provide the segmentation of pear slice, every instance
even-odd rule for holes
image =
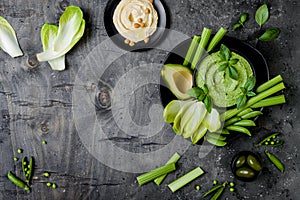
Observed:
[[[183,100],[191,98],[191,96],[187,94],[187,92],[193,85],[193,76],[192,71],[188,68],[179,64],[168,64],[164,65],[161,71],[161,75],[168,87],[171,91],[178,99],[182,99]]]
[[[164,121],[167,123],[173,123],[175,118],[179,111],[182,106],[183,106],[184,102],[180,100],[172,100],[172,101],[168,103],[168,104],[165,108],[163,114]]]
[[[203,123],[202,123],[197,130],[198,131],[196,131],[192,134],[191,139],[192,143],[195,144],[202,138],[204,137],[207,131],[207,129]]]
[[[186,138],[191,137],[193,134],[199,127],[203,120],[206,115],[207,111],[205,105],[201,102],[197,102],[187,110],[185,114],[186,115],[191,115],[191,116],[185,124],[181,124],[181,126],[183,129],[183,137]],[[184,119],[185,117],[184,115],[181,122],[184,123]],[[190,116],[186,116],[188,117]]]
[[[211,112],[212,113],[208,113],[203,120],[203,123],[207,129],[211,132],[214,132],[220,129],[221,125],[220,117],[219,112],[215,109],[213,108]]]
[[[180,130],[181,120],[183,115],[189,107],[195,103],[195,101],[184,101],[184,103],[180,109],[174,120],[173,127],[174,132],[179,135],[183,134],[182,133]]]

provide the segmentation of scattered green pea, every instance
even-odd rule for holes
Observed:
[[[229,190],[230,192],[234,192],[235,190],[232,186]]]
[[[232,187],[236,186],[235,185],[234,182],[230,182],[229,186],[230,185]]]
[[[217,180],[214,180],[213,183],[213,185],[216,185],[217,184]]]
[[[52,185],[50,184],[52,183],[48,182],[45,184],[49,187]]]
[[[22,149],[18,148],[17,151],[20,155],[23,151]]]
[[[271,141],[271,145],[274,145],[276,143],[273,141]]]
[[[268,145],[270,143],[266,142],[265,141],[265,145]]]
[[[18,158],[16,157],[12,158],[15,160],[13,161],[18,161]]]
[[[42,144],[46,144],[48,143],[44,140],[43,142],[42,140]]]
[[[54,182],[52,185],[53,190],[54,189],[58,188],[57,187],[57,186]]]
[[[198,185],[197,184],[195,188],[197,189],[195,190],[200,190],[202,188]]]
[[[51,175],[47,172],[43,172],[45,173],[43,174],[45,177],[49,177]]]

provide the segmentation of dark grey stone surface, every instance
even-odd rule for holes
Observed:
[[[298,1],[281,0],[263,1],[239,1],[164,0],[170,19],[170,29],[191,37],[196,34],[201,34],[202,28],[207,27],[216,31],[222,26],[229,29],[237,21],[241,13],[248,12],[250,18],[245,24],[245,28],[234,32],[229,30],[228,35],[246,41],[263,53],[268,63],[271,77],[281,73],[286,85],[284,92],[288,101],[285,105],[266,108],[263,116],[258,119],[256,128],[252,129],[253,137],[242,136],[237,138],[224,148],[213,148],[204,158],[205,149],[201,149],[199,145],[189,146],[180,160],[176,171],[168,176],[160,187],[152,183],[139,187],[135,178],[139,173],[125,172],[116,169],[125,168],[137,172],[142,170],[147,171],[150,165],[157,166],[166,161],[166,155],[177,149],[172,149],[152,160],[145,155],[144,163],[134,163],[131,159],[122,166],[108,167],[106,163],[111,160],[117,165],[122,158],[118,151],[103,151],[89,150],[106,141],[112,141],[114,146],[138,154],[154,152],[170,144],[174,136],[170,126],[160,123],[158,134],[143,138],[138,135],[129,134],[120,128],[112,116],[113,109],[99,106],[95,96],[104,91],[109,92],[114,103],[124,100],[113,93],[121,80],[127,81],[128,85],[124,84],[124,90],[130,92],[123,99],[129,101],[129,115],[137,126],[143,127],[161,119],[161,107],[154,107],[160,104],[159,88],[157,84],[144,85],[131,92],[135,82],[144,77],[145,82],[151,82],[150,77],[142,73],[133,78],[124,77],[138,66],[152,67],[154,77],[159,78],[160,67],[151,63],[162,64],[168,53],[166,50],[158,49],[142,52],[124,53],[108,41],[103,21],[103,14],[107,0],[99,1],[77,1],[73,0],[43,1],[38,0],[10,1],[0,1],[0,14],[10,22],[16,31],[24,56],[13,59],[0,50],[0,109],[2,117],[0,132],[1,161],[0,168],[0,199],[182,199],[201,199],[201,195],[212,186],[212,180],[236,182],[235,193],[230,193],[227,188],[221,199],[257,199],[276,200],[287,199],[300,200],[298,187],[300,183],[299,171],[300,163],[298,158],[300,137],[299,117],[299,82],[300,69],[298,59],[300,55],[299,19],[300,6]],[[40,29],[45,22],[56,23],[67,5],[77,5],[82,8],[87,24],[85,34],[78,44],[66,55],[67,70],[60,72],[53,72],[47,63],[35,63],[34,55],[42,50],[40,39]],[[237,181],[231,173],[230,164],[232,157],[241,150],[249,150],[260,154],[265,167],[262,173],[256,181],[248,183]],[[21,176],[20,162],[13,163],[13,156],[33,155],[36,160],[35,173],[31,193],[27,194],[9,182],[6,177],[7,171],[12,170]],[[285,143],[281,148],[267,148],[284,162],[286,169],[283,175],[267,160],[263,152],[266,148],[254,146],[260,139],[272,132],[281,132]],[[272,27],[277,27],[282,30],[279,38],[269,43],[258,42],[256,38],[260,31],[254,20],[255,11],[262,3],[267,3],[270,9],[270,17],[262,30]],[[173,194],[167,187],[168,183],[196,167],[201,166],[206,173],[195,181]],[[102,63],[102,53],[94,60],[87,59],[91,52],[97,52],[104,43],[106,48]],[[88,121],[90,116],[79,116],[95,105],[96,122]],[[100,66],[110,58],[118,57],[102,74]],[[163,44],[170,49],[180,42],[167,37]],[[58,189],[52,190],[44,184],[49,181],[57,183]],[[93,134],[103,131],[107,136],[98,141]],[[94,129],[91,133],[89,123],[100,125],[100,129]],[[91,96],[76,96],[77,92],[82,90]],[[51,172],[51,178],[41,176],[45,170]],[[24,155],[17,155],[17,148],[24,149]],[[84,136],[88,136],[89,145],[84,142]],[[201,191],[195,190],[195,185],[201,185]],[[98,159],[99,154],[104,155],[104,161]],[[46,140],[48,144],[42,145],[41,140]],[[83,81],[78,83],[78,77]]]

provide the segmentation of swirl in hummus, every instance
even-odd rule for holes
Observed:
[[[113,18],[113,22],[117,30],[125,38],[125,43],[133,46],[136,42],[143,41],[148,44],[149,38],[157,29],[158,17],[156,10],[154,8],[151,0],[121,0],[117,6],[114,12]]]

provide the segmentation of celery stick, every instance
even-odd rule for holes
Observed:
[[[175,163],[180,159],[180,155],[176,152],[167,162],[166,165],[168,164]],[[161,183],[167,175],[168,174],[165,174],[155,179],[154,182],[158,185],[162,184]]]
[[[189,172],[181,177],[177,179],[168,185],[172,192],[178,191],[177,190],[184,186],[188,183],[192,181],[204,173],[204,171],[199,167],[198,167],[193,170]]]
[[[212,51],[217,45],[225,35],[227,32],[227,30],[222,27],[221,27],[212,39],[208,46],[207,51],[208,52]]]
[[[197,49],[194,57],[192,61],[191,68],[194,69],[195,69],[196,66],[199,60],[201,59],[203,52],[205,49],[209,40],[212,30],[208,29],[204,27],[202,32],[200,42]]]
[[[191,63],[192,59],[192,57],[196,48],[199,43],[199,41],[201,37],[200,36],[196,36],[196,34],[193,38],[188,50],[184,60],[183,65],[186,66],[190,63]]]
[[[285,103],[286,102],[285,97],[284,95],[277,95],[279,96],[270,97],[262,100],[258,102],[251,106],[251,108],[258,108],[270,106],[281,104]]]
[[[172,164],[165,165],[161,167],[155,169],[151,171],[141,175],[137,177],[137,180],[140,186],[157,178],[163,175],[173,171],[177,168],[175,168],[175,163],[170,163]]]
[[[277,84],[283,80],[281,76],[282,75],[279,75],[277,76],[272,79],[261,85],[256,89],[256,93],[260,93],[268,89]]]
[[[235,108],[230,110],[228,110],[221,115],[221,118],[227,120],[233,117],[247,108],[251,106],[265,98],[275,93],[284,89],[285,87],[283,83],[280,83],[276,85],[265,91],[264,91],[249,99],[245,105],[240,109]]]

